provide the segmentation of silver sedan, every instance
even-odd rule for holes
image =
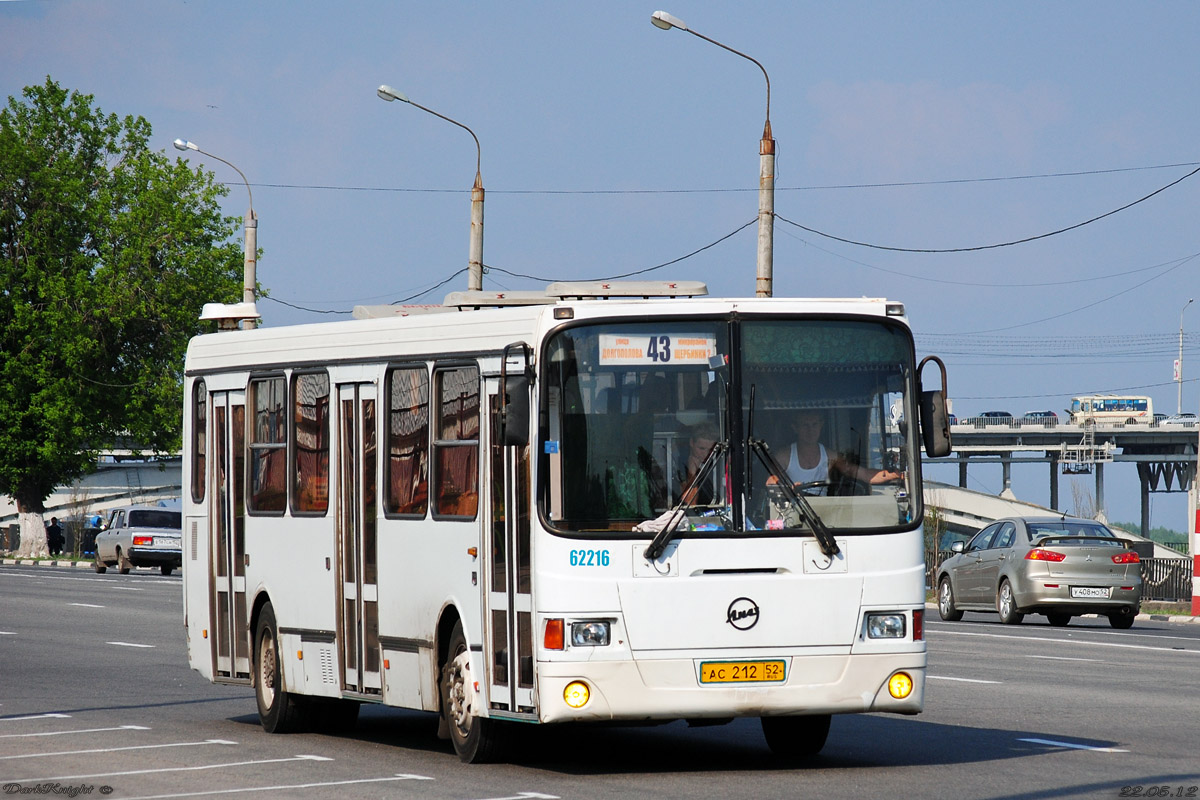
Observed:
[[[939,566],[937,587],[940,618],[951,621],[961,619],[965,610],[998,613],[1004,624],[1019,624],[1026,614],[1043,614],[1054,626],[1066,626],[1074,615],[1099,614],[1107,616],[1113,628],[1130,628],[1140,608],[1142,586],[1140,558],[1127,543],[1098,521],[1065,517],[1014,517],[995,521],[966,543],[956,542],[951,549],[956,553]]]

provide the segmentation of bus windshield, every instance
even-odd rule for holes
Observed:
[[[913,351],[911,334],[900,324],[878,319],[695,319],[579,324],[552,335],[545,351],[539,492],[542,515],[555,530],[578,533],[646,535],[670,523],[681,536],[725,535],[729,532],[812,532],[822,522],[833,534],[912,529],[921,515],[913,404]]]

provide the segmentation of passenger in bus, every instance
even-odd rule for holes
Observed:
[[[710,470],[709,475],[684,495],[684,491],[697,476],[704,462],[720,437],[717,426],[708,420],[695,425],[690,429],[687,452],[678,471],[673,489],[673,500],[678,503],[682,494],[685,505],[710,505],[714,502],[713,476],[718,470]]]
[[[821,441],[824,425],[824,416],[817,410],[802,410],[792,420],[791,425],[795,440],[791,445],[785,461],[780,462],[794,485],[818,484],[807,489],[805,493],[822,495],[841,478],[865,484],[878,484],[902,479],[901,473],[885,469],[876,470],[860,466],[841,455],[829,453]],[[778,483],[774,475],[768,478],[768,484]]]

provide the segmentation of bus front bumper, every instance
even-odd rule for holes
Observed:
[[[916,714],[923,710],[926,653],[802,656],[786,656],[786,679],[771,683],[700,683],[700,665],[721,661],[714,659],[641,659],[633,661],[544,662],[539,665],[539,717],[541,722],[661,720],[877,712]],[[911,692],[899,700],[889,692],[889,680],[902,671],[911,679]],[[580,681],[586,686],[587,702],[576,709],[567,703],[568,694],[578,704]]]

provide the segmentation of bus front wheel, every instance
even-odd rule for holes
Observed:
[[[442,716],[455,750],[461,761],[468,763],[484,763],[495,760],[499,752],[499,747],[495,721],[479,716],[481,698],[470,670],[470,656],[461,622],[457,622],[454,627],[450,638],[446,661],[442,668],[440,686]]]
[[[278,630],[272,604],[268,603],[261,610],[256,628],[254,654],[255,685],[257,705],[262,727],[269,733],[286,733],[304,730],[307,725],[301,698],[284,690],[278,639]]]
[[[831,724],[831,714],[803,716],[767,717],[761,718],[762,729],[769,748],[777,756],[790,759],[802,759],[817,755],[825,745]]]

